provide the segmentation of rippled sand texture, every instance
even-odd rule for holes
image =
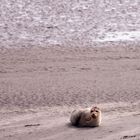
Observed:
[[[119,139],[127,139],[127,138],[136,140],[140,139],[140,116],[140,85],[140,47],[119,47],[97,48],[82,48],[74,47],[76,48],[64,47],[53,47],[51,48],[32,48],[10,49],[0,48],[0,119],[0,139],[5,140],[14,140],[18,139],[37,140],[70,139],[78,140],[85,139],[102,139],[106,140]],[[73,109],[79,107],[85,107],[97,104],[103,110],[103,119],[101,127],[91,129],[87,128],[74,128],[69,123],[70,114]]]

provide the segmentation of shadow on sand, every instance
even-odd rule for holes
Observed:
[[[84,129],[82,130],[87,129],[97,129],[99,127],[92,127],[88,126],[90,127],[86,126],[85,127],[83,126],[84,127],[80,126],[75,126],[70,123],[66,123],[66,126],[69,128],[73,128]]]

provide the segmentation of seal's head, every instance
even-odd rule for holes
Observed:
[[[101,110],[97,107],[93,107],[91,108],[90,108],[86,110],[85,110],[81,113],[81,117],[79,121],[79,125],[82,126],[99,126],[101,122]]]

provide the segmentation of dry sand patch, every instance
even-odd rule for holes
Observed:
[[[117,139],[139,139],[140,135],[139,118],[140,110],[139,112],[140,104],[139,105],[140,97],[140,74],[139,70],[140,66],[140,48],[138,47],[89,48],[78,48],[54,47],[52,48],[41,48],[1,49],[0,53],[0,110],[1,118],[0,123],[1,127],[0,132],[0,139],[4,140],[27,139],[47,140],[56,139],[94,139],[104,139],[108,140]],[[103,108],[104,120],[102,126],[97,129],[79,129],[72,127],[68,124],[71,111],[78,106],[88,107],[94,104]]]

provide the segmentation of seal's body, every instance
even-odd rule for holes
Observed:
[[[84,126],[82,127],[86,126],[91,127],[96,127],[100,125],[101,123],[101,110],[97,107],[90,107],[92,108],[87,108],[78,110],[74,110],[71,115],[70,120],[72,124],[72,125],[79,126]]]

